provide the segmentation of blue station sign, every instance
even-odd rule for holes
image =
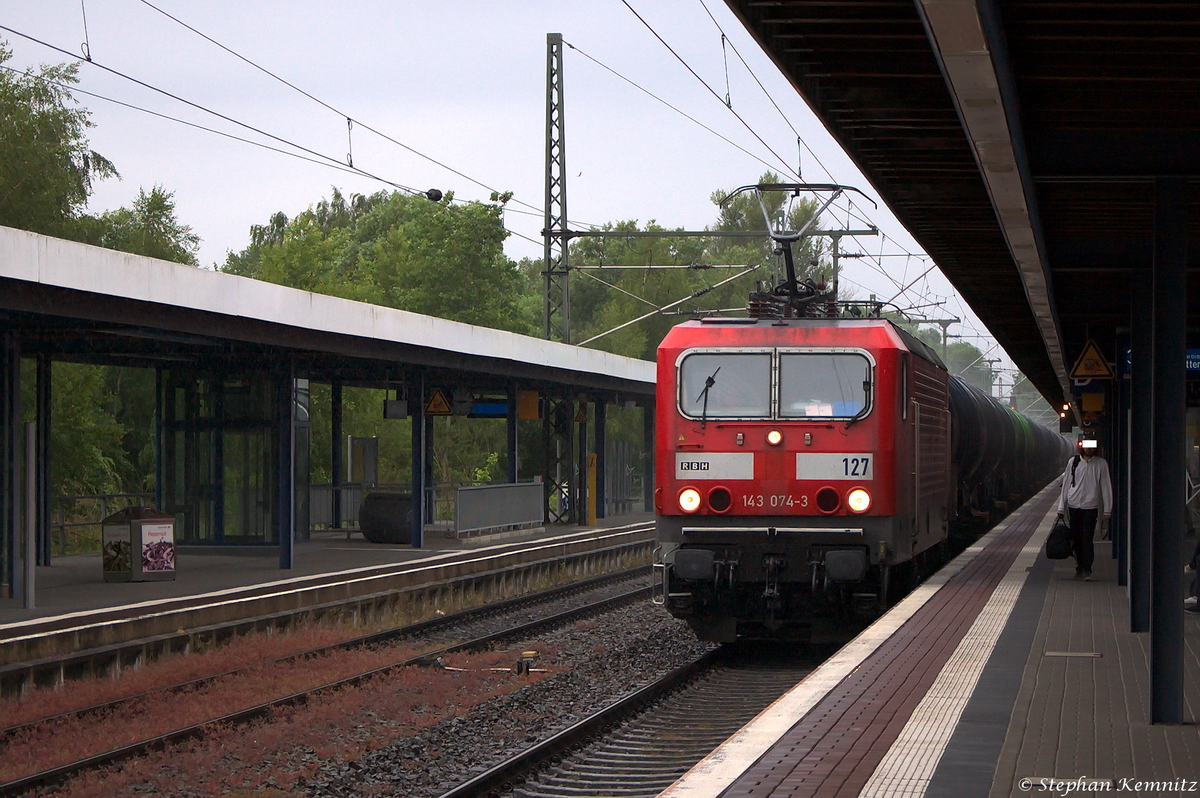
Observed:
[[[1189,372],[1200,372],[1200,349],[1188,349],[1186,353],[1186,370]],[[1131,371],[1132,361],[1131,349],[1127,348],[1124,352],[1124,356],[1118,365],[1118,369],[1122,378],[1129,379]]]

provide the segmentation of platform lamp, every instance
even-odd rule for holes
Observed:
[[[1059,416],[1059,428],[1060,434],[1067,434],[1071,433],[1073,426],[1073,419],[1071,413],[1071,405],[1068,403],[1063,403]]]

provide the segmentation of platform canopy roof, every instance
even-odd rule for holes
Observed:
[[[1061,400],[1070,370],[1089,337],[1113,360],[1118,329],[1129,327],[1134,283],[1148,278],[1152,255],[1154,178],[1200,176],[1200,19],[1194,2],[994,0],[726,0],[888,204],[1043,395],[1054,404]],[[1200,237],[1200,216],[1191,200],[1189,239]],[[1189,315],[1195,316],[1200,285],[1190,281]]]
[[[316,378],[360,379],[365,382],[401,381],[408,367],[419,366],[458,376],[465,384],[496,385],[515,381],[581,389],[641,401],[654,394],[655,366],[650,362],[300,290],[246,278],[0,227],[0,322],[19,333],[24,350],[84,361],[156,365],[217,363],[244,355],[269,360],[284,354],[294,358],[300,371]]]

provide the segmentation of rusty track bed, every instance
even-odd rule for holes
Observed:
[[[530,636],[544,629],[560,626],[648,596],[650,587],[640,587],[612,597],[463,642],[427,651],[410,658],[237,711],[5,783],[0,785],[0,795],[16,795],[35,787],[60,782],[78,773],[161,748],[169,744],[201,734],[205,729],[217,724],[242,722],[261,716],[278,707],[301,703],[314,694],[356,685],[368,679],[400,668],[429,662],[449,653],[483,649],[497,642]],[[271,661],[276,662],[356,647],[385,643],[403,637],[445,628],[486,615],[522,608],[538,602],[600,586],[617,580],[634,578],[649,569],[640,568],[617,575],[611,575],[512,600],[505,606],[496,604],[407,626],[400,629],[370,635]],[[79,713],[97,712],[141,697],[133,696],[107,704],[81,709]],[[162,689],[181,690],[200,682],[207,682],[237,672],[230,672]],[[63,717],[58,716],[2,730],[6,737],[22,729]]]

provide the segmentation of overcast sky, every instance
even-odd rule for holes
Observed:
[[[506,217],[510,257],[541,257],[541,215],[520,213],[543,204],[547,32],[559,32],[569,44],[564,65],[569,218],[579,226],[627,219],[698,230],[716,220],[710,193],[752,183],[767,169],[795,169],[799,157],[804,179],[857,185],[878,202],[872,188],[720,0],[556,0],[411,2],[403,0],[318,3],[307,0],[149,0],[152,4],[333,107],[335,113],[256,69],[138,0],[0,0],[0,25],[78,55],[87,41],[94,64],[81,64],[79,88],[292,152],[297,149],[106,72],[100,64],[291,143],[342,163],[352,149],[354,167],[407,187],[453,191],[458,198],[488,200],[489,188],[515,192]],[[200,262],[208,268],[247,245],[249,225],[264,223],[277,210],[293,216],[337,188],[367,194],[390,186],[370,178],[301,160],[82,95],[78,98],[92,113],[91,147],[113,161],[122,178],[99,183],[89,209],[96,212],[128,204],[140,189],[159,184],[174,193],[179,217],[201,237]],[[885,207],[843,204],[824,226],[876,224],[887,236],[843,243],[843,249],[872,253],[873,258],[847,262],[845,277],[859,297],[891,298],[929,266],[918,246]],[[922,309],[930,317],[964,317],[971,326],[953,327],[950,334],[977,335],[983,328],[936,269],[895,301],[902,307],[945,299],[945,306]],[[2,30],[17,68],[69,60],[66,55]],[[597,60],[737,144],[737,148],[599,66]],[[720,96],[716,97],[655,37],[655,31]],[[365,123],[407,146],[398,146],[361,127]],[[794,128],[812,151],[800,156]],[[724,105],[725,94],[752,132]],[[348,136],[346,115],[360,122]],[[991,339],[969,338],[986,351]],[[754,74],[784,114],[774,108]]]

